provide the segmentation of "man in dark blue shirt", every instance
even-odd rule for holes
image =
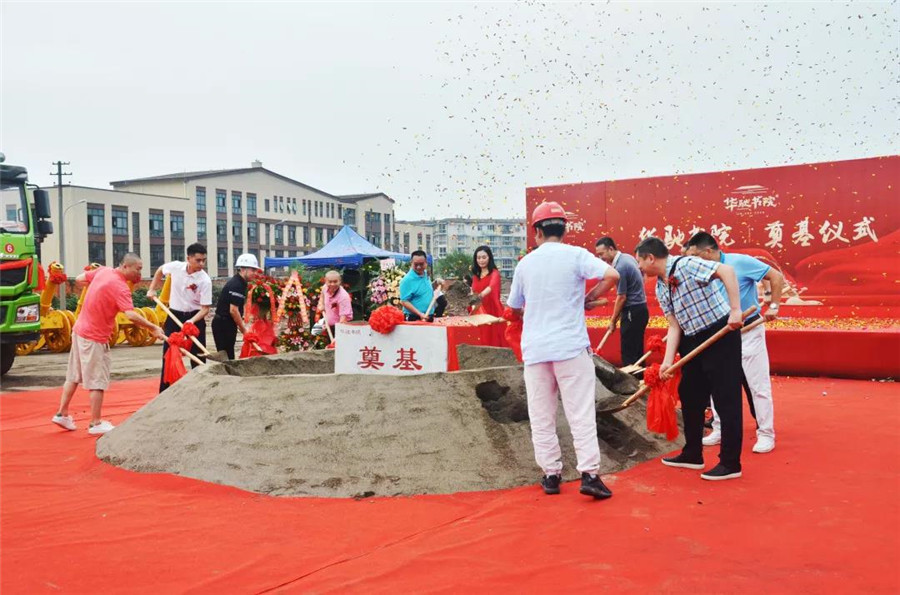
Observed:
[[[644,338],[649,316],[642,275],[635,258],[618,250],[614,240],[605,235],[596,242],[595,251],[598,257],[615,268],[619,275],[619,281],[617,287],[617,295],[611,320],[609,330],[614,332],[617,323],[621,322],[621,351],[622,365],[627,366],[639,360],[644,351]]]

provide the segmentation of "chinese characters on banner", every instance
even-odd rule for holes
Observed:
[[[368,325],[354,324],[338,324],[336,330],[335,372],[345,374],[390,375],[407,375],[440,372],[447,371],[448,362],[447,353],[447,329],[443,327],[434,327],[419,325],[399,325],[389,334],[385,335],[372,331]]]
[[[793,223],[788,241],[798,246],[809,247],[818,241],[822,244],[879,241],[873,225],[875,217],[864,216],[860,221],[849,223],[851,229],[845,230],[844,221],[825,219],[821,224],[812,222],[808,216]],[[676,246],[683,247],[685,242],[698,231],[708,231],[724,249],[734,244],[732,226],[722,223],[711,225],[708,230],[702,227],[694,226],[685,232],[670,225],[662,226],[663,234],[659,234],[656,227],[642,227],[639,233],[640,240],[652,236],[661,238],[669,250]],[[784,248],[785,221],[776,220],[766,224],[762,229],[766,237],[753,238],[769,248]]]

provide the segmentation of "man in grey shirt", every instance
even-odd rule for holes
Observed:
[[[644,351],[644,337],[649,318],[649,314],[643,281],[643,276],[634,257],[618,250],[612,238],[605,236],[596,241],[595,252],[598,257],[615,268],[620,277],[617,288],[617,296],[609,328],[612,332],[621,320],[621,354],[623,366],[632,364],[640,358]]]

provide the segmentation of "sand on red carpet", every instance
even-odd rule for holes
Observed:
[[[48,423],[58,400],[58,390],[0,395],[0,589],[4,594],[53,592],[86,593],[327,592],[409,590],[420,592],[511,590],[529,592],[589,587],[624,592],[849,592],[892,593],[900,592],[900,443],[896,432],[900,418],[900,391],[895,384],[831,379],[775,378],[777,449],[766,455],[752,455],[752,427],[747,419],[742,480],[714,483],[701,481],[695,471],[670,469],[652,461],[606,479],[616,496],[598,503],[578,495],[576,484],[565,484],[561,496],[545,497],[537,487],[453,495],[359,500],[269,497],[170,475],[133,473],[101,463],[94,455],[94,439],[86,434],[87,394],[78,393],[73,411],[81,430],[69,434]],[[116,423],[154,396],[155,378],[115,383],[108,394],[105,415]],[[717,448],[707,449],[707,464],[713,464]]]

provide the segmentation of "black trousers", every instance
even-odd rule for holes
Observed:
[[[171,317],[167,317],[162,328],[167,337],[172,333],[181,330]],[[199,331],[198,341],[205,347],[206,345],[206,323],[204,319],[195,323]],[[172,314],[177,317],[180,321],[184,322],[196,315],[198,311],[186,312],[171,310]],[[169,387],[169,384],[165,383],[163,379],[164,375],[164,362],[162,368],[160,378],[160,392]],[[199,348],[192,342],[190,352],[202,359]],[[169,348],[168,342],[163,344],[163,363],[165,360],[165,355]],[[191,359],[191,367],[194,368],[199,365]]]
[[[234,321],[229,317],[224,317],[216,314],[212,322],[212,332],[215,344],[217,350],[226,352],[230,360],[235,360],[235,346],[238,329]]]
[[[703,460],[702,442],[705,412],[712,394],[721,422],[721,446],[719,459],[729,470],[741,471],[742,423],[743,412],[741,390],[742,386],[741,335],[739,331],[731,331],[682,368],[682,377],[679,388],[684,423],[685,443],[683,454],[690,460]],[[682,336],[678,352],[683,356],[727,324],[727,318],[723,318],[704,331],[693,336]]]
[[[649,313],[646,303],[623,307],[620,318],[620,324],[621,354],[623,366],[632,364],[639,360],[644,352],[644,342],[645,332],[649,319]]]

